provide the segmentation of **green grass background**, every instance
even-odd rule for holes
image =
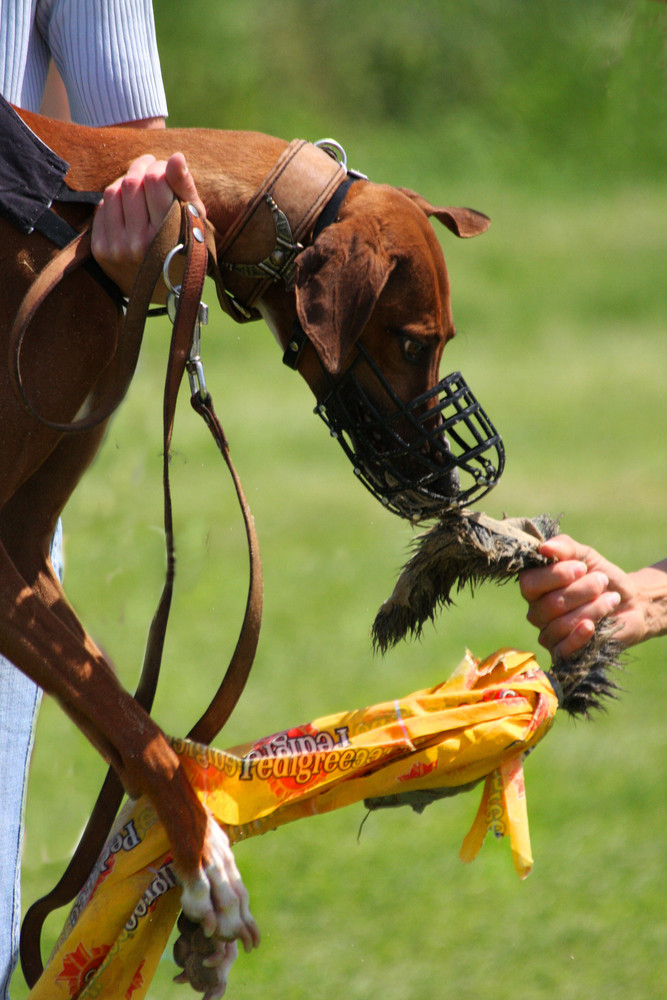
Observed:
[[[446,350],[442,372],[461,369],[504,437],[509,458],[503,481],[481,506],[491,515],[562,514],[562,527],[630,570],[665,556],[665,411],[667,256],[665,5],[652,0],[431,2],[188,0],[156,0],[154,7],[173,124],[256,129],[310,140],[333,134],[347,149],[350,163],[377,180],[413,187],[438,204],[469,204],[491,215],[491,231],[470,243],[440,232],[450,272],[458,337]],[[236,998],[443,1000],[655,1000],[665,985],[665,641],[661,639],[633,651],[619,700],[591,724],[561,718],[525,767],[535,869],[524,884],[515,877],[508,844],[488,842],[472,867],[459,864],[457,852],[477,808],[478,792],[436,804],[420,817],[400,810],[364,817],[363,806],[297,824],[237,847],[237,855],[264,938],[260,951],[236,963],[227,995]],[[228,746],[332,711],[381,701],[446,678],[468,647],[481,657],[506,644],[535,651],[548,667],[515,585],[462,594],[418,643],[403,644],[382,660],[370,651],[369,627],[408,553],[413,530],[380,507],[355,481],[348,460],[330,440],[304,384],[280,364],[280,353],[261,323],[239,328],[219,314],[210,289],[211,320],[203,342],[207,377],[255,515],[265,570],[265,620],[259,655],[245,695],[218,744]],[[65,518],[68,594],[128,686],[134,685],[163,572],[160,471],[160,397],[169,328],[158,320],[149,327],[137,377],[96,463],[68,507]],[[169,733],[183,734],[209,701],[235,643],[245,596],[247,559],[242,525],[222,463],[184,396],[178,413],[172,462],[178,559],[177,590],[155,715]],[[40,716],[28,803],[23,895],[28,903],[54,883],[72,850],[105,769],[58,707],[47,701]],[[149,992],[151,1000],[174,1000],[189,993],[171,984],[175,969],[167,953]],[[45,951],[59,929],[60,916],[49,924]],[[18,973],[13,996],[27,994]]]

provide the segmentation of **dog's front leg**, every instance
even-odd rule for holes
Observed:
[[[4,545],[0,544],[0,651],[54,697],[116,770],[130,796],[147,795],[163,825],[173,850],[175,871],[183,888],[182,905],[189,918],[202,923],[204,934],[230,940],[240,939],[247,951],[259,943],[259,934],[248,905],[248,895],[240,878],[226,835],[197,797],[178,758],[162,731],[119,683],[114,672],[81,625],[46,562],[36,569],[36,561],[23,557],[26,573],[33,581],[32,587],[19,572]]]
[[[245,951],[249,952],[261,942],[259,932],[249,907],[249,897],[240,875],[226,834],[209,813],[206,840],[209,859],[194,877],[180,876],[182,913],[179,919],[180,936],[174,947],[174,960],[184,971],[174,981],[190,984],[194,990],[205,992],[203,1000],[218,1000],[224,995],[231,969],[238,956],[238,940],[242,941]]]

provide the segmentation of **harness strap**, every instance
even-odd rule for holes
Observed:
[[[359,178],[355,175],[349,175],[342,183],[320,213],[312,232],[312,241],[314,242],[323,230],[336,221],[338,214],[350,188]]]
[[[82,232],[48,262],[32,283],[18,309],[10,332],[8,344],[8,371],[13,389],[22,405],[39,421],[54,429],[67,430],[70,426],[75,429],[76,425],[61,425],[40,416],[27,396],[23,385],[21,369],[21,347],[26,330],[37,311],[48,296],[64,277],[82,266],[91,257],[90,242],[90,228]]]
[[[39,413],[28,396],[24,387],[21,366],[21,352],[26,331],[40,307],[64,277],[86,263],[91,259],[89,226],[49,261],[32,283],[17,312],[9,337],[9,373],[12,386],[24,408],[38,421],[54,430],[62,432],[85,431],[108,419],[123,399],[135,370],[145,323],[132,322],[131,311],[134,299],[134,312],[139,313],[141,308],[135,295],[129,302],[118,350],[115,381],[111,395],[91,413],[73,422],[62,422],[54,421]],[[148,303],[152,294],[152,288],[148,294]]]
[[[90,226],[83,231],[48,262],[32,283],[17,312],[9,338],[9,374],[14,390],[22,404],[34,418],[52,429],[62,432],[86,431],[108,419],[124,398],[135,371],[150,303],[166,254],[179,240],[181,220],[179,206],[175,202],[153,242],[137,274],[129,299],[117,354],[115,379],[111,394],[92,412],[74,422],[59,422],[51,420],[38,412],[26,393],[21,373],[21,350],[26,331],[42,304],[64,277],[91,260]],[[213,244],[207,231],[207,245]]]
[[[63,249],[79,236],[79,231],[69,224],[65,219],[49,208],[35,222],[33,231],[39,232],[48,239],[56,246]],[[116,285],[106,274],[91,255],[83,264],[85,268],[95,279],[119,307],[123,304],[124,298],[120,290]]]

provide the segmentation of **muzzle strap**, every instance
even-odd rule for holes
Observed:
[[[293,327],[289,342],[283,354],[283,364],[293,370],[297,369],[300,360],[304,349],[308,342],[308,338],[298,320],[297,320]]]

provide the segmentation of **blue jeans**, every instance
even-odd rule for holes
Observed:
[[[2,656],[0,656],[0,1000],[8,1000],[9,981],[18,960],[18,945],[21,916],[20,879],[24,813],[28,771],[34,738],[34,725],[42,693],[40,688]],[[55,570],[62,581],[62,529],[59,522],[52,542],[51,559]]]

